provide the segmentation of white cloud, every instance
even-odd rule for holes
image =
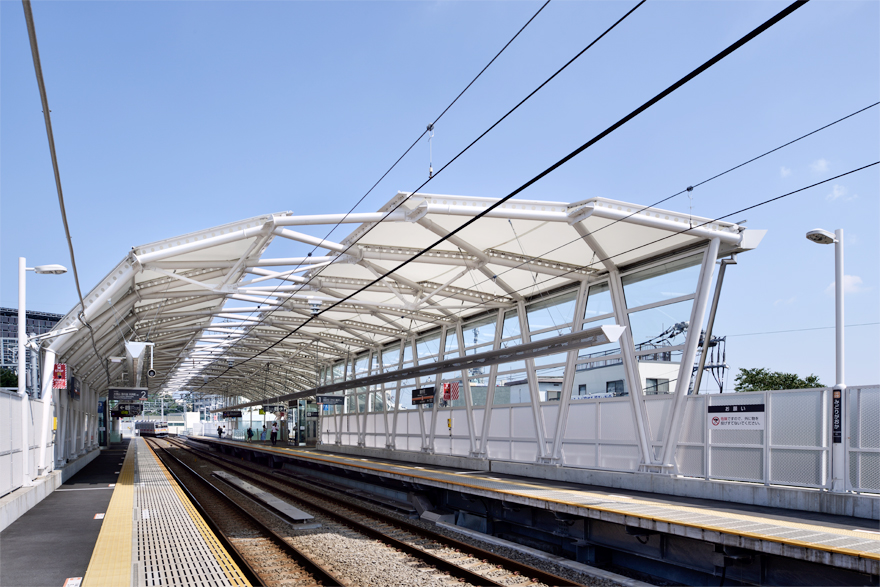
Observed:
[[[864,285],[861,277],[853,275],[844,275],[843,285],[844,293],[847,294],[855,294],[869,291],[873,288]],[[825,294],[834,295],[835,289],[835,282],[831,282],[825,290]]]
[[[829,162],[824,159],[819,159],[811,164],[811,168],[813,172],[819,173],[823,173],[829,171]]]
[[[780,176],[784,178],[789,176],[792,172],[791,169],[783,166],[780,169]]]
[[[792,298],[784,299],[779,299],[775,301],[774,301],[773,305],[776,306],[785,306],[793,304],[796,300],[796,297],[790,297]]]
[[[845,201],[851,201],[859,196],[855,194],[850,196],[847,188],[841,185],[835,184],[832,189],[832,192],[826,195],[826,199],[829,201],[834,201],[838,200]]]

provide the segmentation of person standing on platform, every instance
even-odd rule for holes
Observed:
[[[218,438],[222,439],[223,431],[222,426],[219,426],[219,424],[217,429],[218,437]]]
[[[254,434],[252,428],[249,427],[247,430],[246,434],[247,436],[247,442],[250,443]]]
[[[261,441],[265,441],[267,433],[266,426],[264,423],[260,438]]]
[[[277,437],[278,431],[277,421],[272,423],[271,436],[271,440],[272,446],[275,446],[277,441]]]

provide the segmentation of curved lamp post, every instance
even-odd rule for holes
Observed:
[[[806,233],[806,238],[818,244],[835,244],[835,323],[836,345],[836,383],[833,388],[832,415],[832,491],[846,491],[845,468],[845,447],[843,442],[846,428],[846,404],[844,364],[844,268],[843,229],[837,229],[834,233],[821,229],[815,229]]]
[[[59,264],[45,265],[30,268],[26,267],[26,261],[25,257],[19,257],[19,264],[18,336],[18,393],[22,402],[22,430],[21,434],[23,461],[22,465],[23,487],[31,484],[28,462],[29,458],[28,425],[28,418],[29,408],[26,390],[25,355],[27,341],[26,326],[25,293],[26,271],[33,271],[38,274],[61,274],[66,273],[67,269]]]

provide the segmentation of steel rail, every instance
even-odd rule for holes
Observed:
[[[479,559],[498,565],[511,572],[534,578],[547,585],[556,586],[578,586],[579,584],[564,578],[444,535],[427,530],[415,524],[386,515],[368,508],[347,502],[342,502],[345,507],[367,517],[376,518],[386,524],[411,533],[423,538],[443,543],[455,549]],[[186,444],[178,439],[173,439],[175,444],[215,462],[219,466],[229,470],[233,468],[245,469],[257,476],[247,476],[250,480],[270,490],[280,490],[266,481],[266,472],[227,457],[223,457]],[[321,491],[310,488],[305,484],[280,477],[270,477],[271,480],[299,491],[303,491],[322,499],[329,499],[325,490]],[[344,517],[321,506],[284,492],[285,496],[296,500],[333,517]],[[404,543],[408,548],[417,550],[417,556],[424,556],[425,552]],[[491,580],[479,574],[479,585]],[[385,535],[380,533],[383,541],[387,539]],[[378,532],[368,526],[371,532]]]
[[[186,470],[213,493],[223,504],[252,522],[298,564],[315,579],[315,583],[327,586],[338,586],[345,585],[328,570],[316,563],[307,555],[291,544],[261,521],[257,519],[249,512],[220,489],[212,484],[170,452],[164,447],[160,446],[156,440],[151,439],[147,442]],[[163,463],[168,470],[194,503],[198,503],[187,489],[180,479],[162,459]],[[228,539],[203,509],[202,514],[211,525],[213,530],[231,545]],[[264,584],[263,578],[248,565],[247,566],[257,579],[256,584]],[[248,497],[243,496],[261,508],[265,507]],[[232,546],[238,556],[243,558],[242,553]]]

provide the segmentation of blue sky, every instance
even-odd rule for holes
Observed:
[[[531,2],[36,2],[33,7],[67,206],[82,285],[87,292],[133,246],[268,212],[326,213],[347,210],[541,5]],[[597,195],[647,205],[878,100],[880,93],[880,2],[812,2],[753,42],[525,192],[522,198],[575,201]],[[680,2],[650,1],[424,189],[429,192],[501,197],[787,5],[780,2]],[[834,379],[834,330],[739,336],[734,335],[833,326],[833,248],[808,243],[803,233],[815,227],[846,229],[847,324],[880,321],[878,169],[874,167],[746,213],[749,227],[769,230],[761,246],[728,270],[715,333],[730,335],[727,358],[732,367],[761,367],[818,376],[829,385]],[[0,305],[17,306],[17,256],[27,256],[28,264],[69,263],[21,3],[1,2],[0,11]],[[566,2],[554,0],[436,126],[434,168],[438,168],[633,5],[629,2]],[[876,108],[699,188],[663,206],[709,217],[719,216],[880,159]],[[875,325],[847,329],[847,383],[877,383],[880,329]],[[423,141],[358,208],[372,212],[398,191],[413,191],[426,177],[429,147]],[[28,307],[65,314],[77,301],[73,278],[28,275]]]

